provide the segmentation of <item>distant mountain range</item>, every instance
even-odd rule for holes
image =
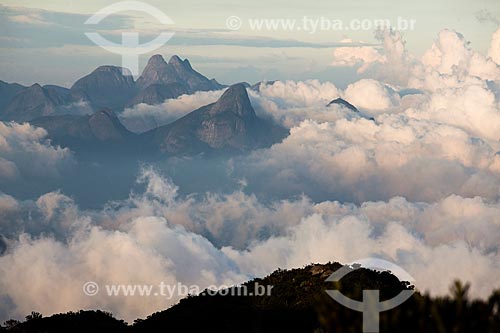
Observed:
[[[80,116],[70,115],[62,115],[46,116],[30,120],[32,125],[46,129],[52,142],[79,152],[104,151],[120,152],[125,151],[129,153],[181,155],[210,154],[226,154],[237,153],[268,146],[280,141],[289,134],[287,130],[267,120],[257,117],[249,99],[245,86],[241,84],[236,84],[228,88],[217,102],[202,107],[171,123],[141,134],[132,133],[123,126],[114,112],[108,108],[89,115]]]
[[[30,121],[36,118],[64,113],[68,113],[82,105],[87,105],[87,111],[98,111],[104,108],[110,109],[115,112],[121,112],[125,107],[143,103],[154,105],[161,103],[168,98],[175,98],[183,94],[191,94],[198,91],[218,90],[225,87],[215,80],[211,80],[194,70],[187,59],[182,60],[177,56],[172,56],[168,63],[159,54],[151,57],[141,76],[135,81],[124,68],[113,66],[100,66],[88,75],[77,80],[70,89],[53,85],[43,86],[37,84],[27,87],[17,84],[10,84],[0,80],[0,120],[21,122]]]
[[[150,58],[141,76],[135,81],[124,69],[114,66],[100,66],[91,73],[77,80],[70,89],[53,85],[41,86],[37,84],[27,87],[17,84],[11,84],[0,81],[0,120],[7,121],[28,122],[35,126],[44,128],[53,144],[68,147],[77,152],[84,153],[102,152],[111,153],[183,155],[237,153],[271,145],[287,136],[287,130],[268,121],[257,117],[251,104],[244,84],[237,84],[229,87],[218,101],[200,108],[173,122],[141,134],[132,133],[122,124],[117,116],[125,107],[143,103],[154,105],[184,94],[192,94],[198,91],[220,90],[226,88],[215,80],[211,80],[194,70],[187,59],[182,60],[177,56],[172,56],[168,64],[160,54]]]
[[[185,94],[192,94],[199,91],[220,90],[226,88],[215,80],[211,80],[194,70],[187,59],[183,60],[174,54],[167,63],[161,55],[154,55],[149,60],[140,77],[135,81],[127,70],[117,66],[100,66],[89,74],[77,80],[70,89],[54,85],[44,85],[34,84],[28,87],[13,83],[0,82],[0,121],[29,122],[34,125],[46,129],[52,142],[79,152],[92,152],[143,154],[191,155],[202,154],[225,154],[238,153],[269,146],[280,141],[288,135],[288,130],[256,115],[248,97],[247,88],[258,92],[262,85],[271,85],[276,81],[263,81],[252,86],[247,83],[239,83],[228,88],[218,101],[200,108],[169,124],[153,129],[141,134],[131,132],[121,123],[117,115],[127,108],[141,103],[156,105]],[[359,112],[356,107],[340,97],[330,102],[327,106],[337,105],[354,112]]]

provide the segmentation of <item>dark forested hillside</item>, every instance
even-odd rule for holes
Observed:
[[[267,277],[250,281],[238,288],[254,289],[255,285],[264,286],[273,286],[271,296],[210,296],[205,293],[200,295],[187,297],[171,308],[154,314],[145,319],[139,319],[129,326],[120,320],[113,318],[111,314],[100,311],[82,311],[56,315],[44,318],[39,313],[32,313],[21,323],[13,320],[5,323],[3,330],[10,332],[312,332],[362,332],[362,314],[346,308],[332,300],[326,293],[326,289],[337,289],[350,298],[361,300],[362,291],[368,289],[380,289],[381,301],[392,298],[402,290],[414,288],[407,282],[402,282],[389,272],[378,272],[366,269],[354,270],[337,283],[325,282],[326,277],[342,266],[336,262],[324,265],[311,265],[301,269],[279,270]],[[468,295],[469,285],[464,285],[457,281],[452,284],[449,297],[434,298],[417,292],[407,301],[394,309],[381,313],[380,318],[380,332],[479,332],[500,332],[500,291],[495,292],[486,300],[469,300]]]

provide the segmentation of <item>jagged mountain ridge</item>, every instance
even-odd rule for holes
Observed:
[[[58,105],[64,104],[67,100],[67,96],[59,94],[55,89],[41,87],[38,83],[33,85],[18,92],[3,110],[0,119],[8,121],[16,121],[21,122],[28,121],[37,117],[46,116],[54,113]]]
[[[177,55],[172,56],[167,63],[162,56],[157,54],[151,57],[148,62],[141,75],[136,82],[139,89],[144,89],[154,84],[166,85],[174,83],[181,84],[189,93],[193,93],[197,91],[206,91],[222,89],[224,87],[214,80],[210,80],[193,69],[188,59],[181,60]]]
[[[42,86],[35,84],[29,87],[25,87],[15,84],[10,84],[0,81],[0,120],[22,122],[45,116],[54,115],[59,111],[71,113],[64,108],[83,103],[95,112],[105,108],[119,113],[126,107],[130,107],[139,103],[154,104],[162,103],[166,98],[176,98],[183,94],[191,94],[197,91],[205,91],[221,89],[225,87],[216,81],[207,78],[193,69],[187,59],[182,60],[177,56],[173,56],[167,64],[161,55],[154,55],[149,61],[141,76],[136,82],[127,70],[116,66],[100,66],[87,75],[77,80],[70,89],[52,85]]]

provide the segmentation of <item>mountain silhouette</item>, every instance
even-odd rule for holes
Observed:
[[[347,267],[352,270],[337,283],[324,281],[333,273],[343,266],[338,263],[314,264],[298,269],[285,270],[279,269],[264,278],[257,278],[240,285],[216,292],[205,290],[199,295],[188,296],[172,307],[150,315],[144,319],[138,319],[129,325],[106,312],[84,310],[45,317],[35,312],[29,314],[23,323],[11,319],[5,323],[7,332],[23,332],[27,333],[44,332],[185,332],[252,333],[297,332],[301,333],[322,332],[362,332],[363,314],[341,305],[327,295],[326,290],[338,290],[347,297],[356,301],[363,301],[363,290],[379,290],[381,302],[393,298],[404,290],[414,290],[409,282],[401,281],[390,272],[370,270],[355,264]],[[495,291],[485,300],[472,300],[468,298],[469,285],[455,281],[450,288],[451,295],[434,297],[416,292],[405,302],[396,308],[379,313],[379,332],[437,333],[446,332],[466,333],[471,332],[500,332],[500,318],[497,311],[500,305],[500,290]]]
[[[198,91],[206,91],[223,89],[225,87],[213,79],[211,80],[194,70],[187,59],[182,60],[177,56],[172,56],[167,64],[160,54],[151,57],[141,76],[135,81],[128,70],[117,66],[100,66],[87,75],[77,80],[70,89],[54,85],[41,86],[37,84],[27,87],[17,84],[0,81],[0,120],[21,122],[28,121],[41,117],[62,114],[77,114],[88,113],[87,108],[95,112],[104,109],[110,109],[117,113],[122,112],[125,107],[130,107],[142,103],[153,105],[160,104],[166,100],[176,98],[184,94],[192,94]],[[85,105],[85,111],[79,110],[79,105]]]

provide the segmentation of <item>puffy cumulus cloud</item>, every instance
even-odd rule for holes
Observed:
[[[427,67],[427,71],[430,69],[437,71],[441,75],[449,75],[458,77],[471,76],[487,80],[496,80],[500,79],[500,69],[496,63],[470,48],[469,43],[461,34],[451,30],[446,29],[440,32],[437,39],[429,50],[423,55],[422,60],[423,65]]]
[[[375,37],[380,43],[380,46],[344,47],[336,48],[333,53],[333,66],[350,66],[357,67],[358,74],[386,81],[393,84],[406,85],[410,75],[410,71],[414,62],[413,58],[407,51],[405,42],[400,32],[390,29],[376,30]]]
[[[132,320],[176,303],[180,297],[106,297],[106,284],[157,285],[162,282],[171,286],[181,283],[185,285],[197,285],[202,288],[212,285],[230,285],[240,283],[252,276],[262,276],[276,269],[299,267],[312,262],[325,262],[333,260],[348,262],[375,255],[383,257],[400,265],[416,278],[416,287],[437,294],[446,293],[451,282],[457,278],[471,282],[473,295],[483,297],[499,286],[497,278],[500,272],[498,252],[500,232],[500,204],[477,197],[469,198],[452,195],[432,203],[412,203],[398,196],[387,201],[366,202],[360,205],[327,201],[315,203],[306,198],[263,204],[254,197],[238,193],[226,196],[210,194],[197,198],[193,197],[181,198],[176,193],[176,186],[150,169],[145,169],[139,179],[145,183],[145,193],[132,195],[132,199],[113,203],[99,211],[79,211],[72,202],[58,193],[49,193],[34,203],[47,220],[80,220],[68,231],[66,239],[59,239],[51,232],[36,237],[20,232],[18,236],[9,238],[7,251],[0,259],[0,312],[2,318],[21,317],[35,309],[46,314],[79,309],[101,308],[112,312],[119,317]],[[227,231],[233,224],[252,241],[240,247],[230,246],[234,234]],[[82,291],[82,286],[87,280],[101,284],[101,291],[96,297],[86,297]],[[25,204],[2,194],[0,204],[7,211],[21,210]],[[219,231],[206,236],[195,232],[196,226],[185,222],[195,220]],[[65,228],[65,223],[53,223]]]
[[[66,241],[71,231],[89,223],[111,229],[119,229],[131,221],[146,216],[159,216],[176,225],[180,225],[191,231],[211,239],[217,245],[229,245],[242,250],[255,239],[279,234],[284,220],[290,225],[299,224],[301,216],[311,213],[311,201],[304,197],[291,201],[284,200],[267,204],[260,203],[255,195],[244,194],[240,189],[228,194],[209,193],[189,196],[183,199],[179,194],[177,186],[150,168],[144,168],[137,181],[145,186],[144,193],[131,193],[128,199],[106,204],[102,211],[80,211],[72,199],[59,192],[46,193],[34,201],[30,200],[19,202],[12,197],[4,194],[0,196],[0,218],[0,233],[10,238],[24,232],[38,237],[45,232],[53,235],[57,240]]]
[[[58,239],[64,240],[69,233],[77,226],[88,223],[88,220],[80,218],[77,207],[72,199],[58,192],[52,192],[41,195],[36,201],[30,200],[19,202],[9,195],[0,192],[0,233],[6,237],[11,238],[23,232],[25,232],[33,236],[39,236],[45,233],[49,233]]]
[[[497,277],[500,272],[497,254],[483,251],[462,240],[431,246],[399,221],[387,222],[381,230],[377,230],[364,215],[357,215],[362,212],[351,212],[354,214],[334,218],[327,216],[313,215],[304,219],[300,225],[290,229],[288,235],[272,238],[254,245],[246,251],[241,252],[230,249],[223,249],[228,256],[238,263],[242,269],[259,274],[272,270],[277,265],[284,268],[298,267],[311,262],[328,262],[332,256],[346,262],[350,262],[374,255],[382,256],[400,265],[414,277],[416,287],[421,290],[426,290],[435,295],[442,295],[447,293],[450,283],[459,276],[462,280],[472,282],[474,296],[487,297],[492,289],[499,286]],[[415,208],[408,204],[409,213]]]
[[[343,92],[330,82],[326,82],[322,83],[317,80],[308,80],[303,82],[289,81],[277,81],[270,83],[265,82],[260,84],[258,91],[248,90],[251,102],[257,114],[263,117],[271,118],[278,123],[288,128],[296,126],[306,119],[312,119],[320,122],[329,121],[333,121],[345,118],[355,118],[360,116],[345,107],[338,105],[333,105],[327,106],[331,101],[341,96]]]
[[[201,288],[210,286],[231,285],[244,281],[247,277],[238,273],[237,266],[203,237],[186,231],[183,227],[170,226],[164,219],[153,217],[143,217],[132,221],[120,230],[106,230],[99,227],[82,228],[73,234],[66,244],[50,238],[33,239],[24,233],[9,252],[0,258],[0,297],[3,301],[0,306],[1,317],[10,316],[20,317],[35,309],[47,314],[80,309],[98,308],[111,311],[117,316],[131,321],[136,318],[143,317],[177,302],[182,295],[152,297],[111,297],[106,294],[105,284],[156,285],[155,292],[160,292],[160,282],[173,287],[179,282],[188,286],[197,284]],[[86,296],[82,291],[82,287],[86,281],[94,281],[101,284],[101,292],[93,297]]]
[[[335,66],[352,67],[359,66],[358,73],[362,73],[366,71],[371,64],[377,62],[383,62],[384,59],[380,52],[375,47],[371,46],[359,46],[353,47],[348,46],[342,47],[335,48],[334,53],[333,51],[334,60],[331,65]]]
[[[411,55],[406,48],[406,43],[399,32],[387,30],[380,30],[376,32],[376,37],[381,43],[381,47],[339,48],[334,51],[334,65],[351,66],[358,67],[358,73],[365,77],[377,79],[394,85],[433,91],[448,87],[460,87],[466,84],[479,83],[483,80],[500,80],[500,68],[497,62],[498,45],[499,44],[498,31],[493,37],[489,58],[473,50],[463,35],[452,30],[444,29],[439,33],[437,38],[429,50],[427,50],[420,60]]]
[[[259,91],[262,96],[270,98],[278,104],[295,107],[316,105],[319,103],[326,104],[339,95],[339,92],[337,88],[333,83],[327,82],[322,83],[317,80],[308,80],[304,82],[288,81],[276,81],[271,84],[264,82],[260,84]]]
[[[245,176],[251,189],[282,196],[287,195],[305,193],[317,201],[329,198],[352,202],[385,199],[399,195],[415,200],[430,202],[454,193],[466,196],[481,196],[495,200],[499,194],[499,177],[500,156],[495,154],[496,150],[485,141],[473,136],[458,128],[432,121],[414,119],[402,114],[379,115],[376,122],[365,119],[341,120],[331,123],[319,123],[307,120],[292,129],[289,137],[268,149],[257,151],[247,157],[235,159],[234,174],[240,177]]]
[[[229,193],[196,193],[182,196],[177,186],[150,167],[143,169],[138,180],[144,191],[132,192],[127,199],[108,203],[102,209],[82,210],[72,199],[60,192],[47,193],[34,200],[21,201],[0,192],[0,235],[7,248],[0,258],[0,318],[22,317],[34,309],[46,314],[83,308],[102,308],[130,321],[175,303],[178,298],[84,296],[81,290],[83,282],[91,280],[104,284],[196,284],[200,286],[240,283],[252,276],[262,276],[276,269],[298,267],[313,262],[339,261],[348,262],[369,256],[381,256],[402,266],[415,277],[417,288],[436,294],[446,293],[451,282],[457,278],[471,282],[473,295],[482,297],[499,286],[500,192],[500,119],[498,82],[492,82],[498,69],[494,61],[472,51],[462,36],[452,31],[443,31],[420,63],[408,54],[400,34],[384,34],[380,59],[368,52],[361,60],[372,64],[363,72],[378,79],[364,79],[341,91],[331,83],[286,81],[260,85],[259,91],[249,90],[251,101],[259,115],[272,118],[291,129],[289,138],[268,148],[231,159],[226,166],[231,170],[230,180],[242,179],[242,188]],[[34,169],[44,174],[57,171],[71,156],[69,151],[52,146],[45,139],[45,131],[25,125],[0,123],[0,174],[5,178],[24,176]],[[171,100],[149,110],[155,125],[170,121],[198,107],[215,101],[221,92],[209,92]],[[326,107],[328,102],[338,97],[344,98],[375,119],[371,120],[340,106]],[[124,119],[139,119],[142,114],[139,107],[125,111]],[[409,94],[402,88],[419,88]]]
[[[390,87],[378,81],[371,79],[363,79],[348,86],[345,92],[345,98],[350,102],[360,108],[377,113],[378,112],[385,112],[390,111],[400,105],[400,95]]]
[[[420,63],[412,68],[412,74],[408,83],[410,87],[436,92],[442,89],[453,88],[460,88],[469,85],[484,85],[486,80],[500,80],[500,67],[489,57],[487,57],[473,50],[464,36],[457,32],[446,29],[441,31],[432,46],[423,56]]]
[[[15,163],[4,158],[0,158],[0,181],[7,181],[15,179],[19,177],[19,172]]]
[[[262,204],[255,195],[248,195],[239,190],[226,194],[209,193],[202,195],[191,195],[182,199],[178,192],[178,187],[151,168],[144,168],[138,178],[138,182],[145,185],[145,192],[140,194],[132,193],[128,199],[106,205],[102,211],[94,215],[93,219],[96,224],[115,229],[133,219],[145,216],[161,216],[176,225],[181,225],[190,231],[201,234],[214,241],[218,245],[228,245],[241,249],[248,245],[255,239],[278,234],[286,220],[289,225],[299,224],[301,216],[310,212],[311,202],[305,197],[292,201],[281,201],[268,204]]]
[[[500,65],[500,28],[493,34],[491,44],[489,51],[489,56],[496,64]]]
[[[167,99],[162,103],[157,105],[139,104],[130,108],[126,108],[119,116],[124,125],[130,130],[138,133],[146,131],[169,123],[202,106],[215,102],[222,94],[223,90],[218,91],[198,92],[191,95],[182,95],[175,99]]]
[[[492,142],[497,142],[500,138],[500,108],[494,92],[485,84],[471,84],[460,87],[455,87],[445,88],[428,95],[405,110],[405,113],[412,118],[421,119],[426,119],[441,123],[445,123],[465,130],[473,135]]]
[[[6,123],[0,122],[0,180],[13,180],[20,177],[24,178],[35,177],[58,177],[64,169],[69,167],[73,162],[72,152],[67,149],[52,146],[50,142],[46,138],[47,134],[45,130],[40,128],[36,128],[28,124]]]

